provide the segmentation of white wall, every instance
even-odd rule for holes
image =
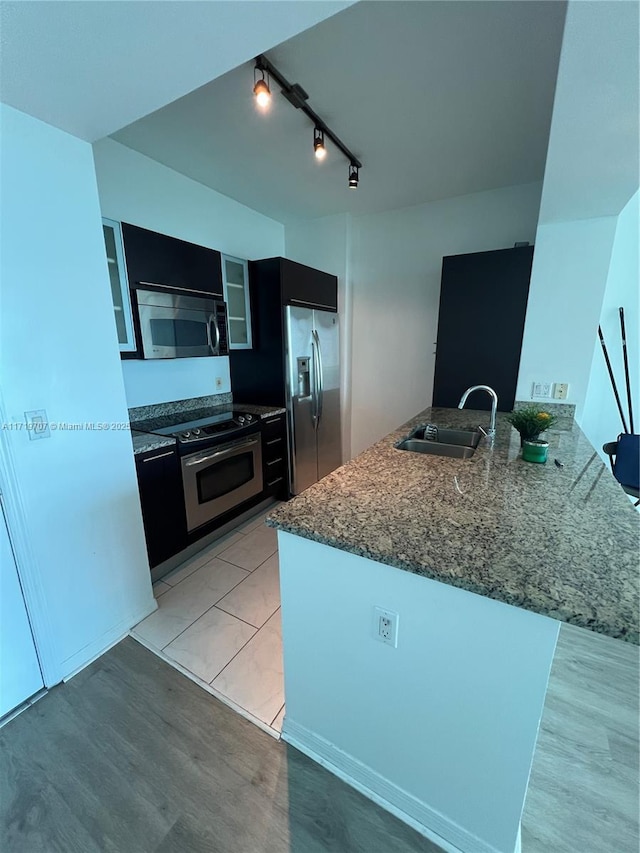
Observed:
[[[598,322],[607,280],[617,216],[638,187],[639,148],[638,99],[640,84],[638,69],[638,4],[619,2],[577,2],[568,3],[547,156],[522,355],[517,390],[519,399],[530,399],[533,380],[569,382],[569,402],[576,404],[576,418],[581,421],[588,387]]]
[[[537,231],[529,297],[516,395],[517,399],[531,399],[532,383],[537,380],[569,383],[569,393],[566,402],[576,404],[576,417],[580,419],[588,384],[599,314],[606,283],[616,225],[616,216],[540,225]]]
[[[353,305],[352,356],[352,431],[351,452],[355,455],[431,403],[442,261],[443,256],[512,247],[516,241],[534,241],[542,185],[535,183],[479,193],[398,210],[354,218],[352,248]]]
[[[350,459],[351,427],[351,334],[353,299],[350,263],[351,216],[346,213],[334,216],[302,221],[296,224],[287,224],[285,230],[285,253],[287,258],[338,276],[338,306],[340,329],[342,458]]]
[[[45,409],[51,422],[83,423],[126,423],[128,419],[104,249],[91,145],[1,104],[2,138],[2,185],[0,361],[5,408],[9,423],[22,424],[26,410]],[[154,608],[130,437],[126,430],[53,430],[50,438],[31,442],[23,429],[8,430],[8,441],[30,549],[52,636],[35,638],[49,645],[58,678],[68,674],[98,653]]]
[[[638,37],[640,5],[636,2],[569,0],[567,8],[555,93],[540,211],[540,223],[617,216],[638,187],[640,162],[638,152],[640,146],[639,103],[640,88],[639,43]]]
[[[283,739],[329,762],[330,768],[377,795],[463,851],[470,853],[513,853],[515,846],[559,624],[554,620],[311,541],[278,530],[286,705]],[[397,649],[373,639],[373,606],[399,613]]]
[[[284,229],[283,225],[152,160],[110,139],[104,139],[94,144],[93,148],[102,216],[119,221],[123,221],[218,250],[226,254],[252,259],[284,255]],[[217,392],[230,391],[228,358],[198,358],[169,363],[122,361],[127,401],[130,407],[216,393],[215,378],[222,377],[223,385]]]
[[[629,424],[623,363],[619,316],[619,307],[624,307],[628,358],[631,381],[635,432],[640,432],[640,327],[639,294],[640,267],[638,241],[640,230],[640,192],[636,193],[618,216],[603,302],[599,318],[628,426]],[[622,425],[600,344],[596,341],[594,350],[584,407],[579,425],[603,458],[607,458],[601,449],[604,443],[615,439],[622,430]]]

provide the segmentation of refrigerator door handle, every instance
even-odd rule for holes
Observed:
[[[312,384],[311,395],[312,399],[311,412],[311,417],[314,430],[318,430],[318,422],[319,418],[318,409],[318,395],[319,391],[317,365],[318,361],[317,356],[317,351],[315,341],[315,331],[312,331],[311,354],[312,369],[311,370]]]
[[[318,379],[316,395],[317,393],[317,422],[319,423],[322,415],[323,407],[324,380],[323,373],[322,352],[319,337],[317,331],[314,329],[312,333],[315,339],[317,355],[317,373]]]

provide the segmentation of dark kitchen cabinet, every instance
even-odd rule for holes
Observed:
[[[285,367],[283,341],[283,307],[288,304],[321,309],[337,309],[338,278],[332,275],[283,258],[273,258],[249,262],[249,275],[253,349],[230,351],[231,384],[235,402],[265,405],[285,405]]]
[[[499,411],[511,411],[514,405],[533,256],[533,246],[515,248],[447,257],[443,258],[434,379],[433,406],[456,408],[464,391],[475,384],[487,384],[497,392]],[[466,405],[470,408],[490,409],[490,395],[477,391]]]
[[[223,290],[222,281],[221,255],[218,251],[122,222],[122,231],[127,263],[129,283],[132,288],[142,282],[200,291],[213,294],[222,297]]]
[[[135,460],[148,555],[151,569],[186,547],[187,541],[187,532],[180,462],[176,448],[166,447],[136,455]]]
[[[280,281],[282,304],[302,305],[322,309],[337,310],[337,277],[284,258],[275,259],[278,263],[278,270]]]
[[[288,498],[288,449],[286,425],[286,416],[282,414],[266,418],[262,422],[263,489],[265,497],[274,497],[284,500]]]

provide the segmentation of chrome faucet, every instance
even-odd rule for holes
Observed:
[[[496,415],[498,399],[496,392],[491,387],[484,385],[476,385],[467,389],[462,396],[458,406],[459,409],[463,409],[469,395],[470,394],[475,391],[480,390],[486,391],[492,398],[492,404],[489,430],[486,431],[480,427],[481,431],[491,440],[494,438],[495,434]]]

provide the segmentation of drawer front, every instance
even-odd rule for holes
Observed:
[[[285,434],[269,437],[263,436],[263,459],[266,461],[270,461],[280,456],[286,457],[287,448]]]
[[[264,494],[268,496],[276,496],[285,499],[288,489],[287,479],[284,470],[280,473],[274,475],[264,482]]]
[[[274,479],[277,477],[286,475],[286,461],[284,455],[280,455],[270,460],[266,459],[263,462],[263,479],[265,483]]]
[[[265,442],[271,438],[275,438],[282,435],[283,437],[286,433],[285,424],[285,416],[284,414],[262,419],[262,427],[263,437]]]

